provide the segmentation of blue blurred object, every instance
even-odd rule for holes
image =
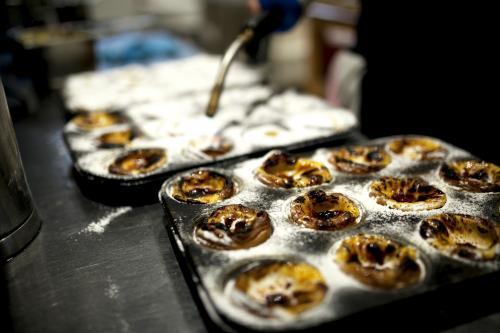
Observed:
[[[133,63],[148,64],[156,61],[172,59],[177,59],[192,56],[200,51],[192,45],[173,36],[166,32],[129,32],[109,37],[101,38],[96,44],[95,48],[97,69],[105,69]]]
[[[283,13],[283,19],[281,24],[276,31],[283,32],[290,30],[297,22],[301,16],[303,10],[301,2],[298,0],[259,0],[261,7],[264,11],[268,11],[274,9],[280,9]]]

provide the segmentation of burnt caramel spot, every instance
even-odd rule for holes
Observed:
[[[261,167],[256,170],[256,175],[258,180],[267,186],[283,188],[305,187],[323,184],[332,180],[330,173],[324,165],[315,161],[301,158],[297,158],[282,152],[275,152],[264,161]]]
[[[226,199],[234,195],[236,191],[236,186],[232,179],[229,177],[214,171],[208,170],[198,170],[181,177],[177,182],[173,184],[171,193],[172,197],[180,201],[189,203],[206,204],[218,202]]]
[[[266,241],[272,235],[272,228],[268,214],[263,211],[258,211],[240,204],[223,206],[217,209],[210,214],[208,218],[201,220],[196,226],[194,232],[194,237],[197,242],[202,245],[213,249],[222,250],[231,250],[244,249],[256,246]]]
[[[428,219],[427,222],[421,225],[420,232],[421,237],[425,239],[429,238],[433,238],[440,235],[445,235],[443,236],[448,237],[448,231],[444,224],[439,220],[435,219]]]
[[[443,164],[441,167],[440,172],[441,177],[446,178],[444,179],[456,181],[460,180],[460,177],[458,173],[447,164]]]
[[[114,113],[102,112],[90,112],[77,115],[71,121],[74,125],[83,130],[87,131],[104,128],[123,123],[125,122],[123,117],[118,114]]]
[[[342,270],[348,275],[354,278],[360,282],[371,287],[386,289],[395,289],[407,287],[415,284],[422,280],[423,274],[421,266],[418,263],[418,253],[416,249],[410,246],[406,246],[385,237],[377,235],[372,235],[360,234],[345,238],[338,248],[335,254],[335,260]]]
[[[271,306],[275,305],[286,306],[289,304],[290,304],[290,298],[285,295],[280,293],[275,293],[277,294],[273,294],[266,296],[266,305]]]
[[[273,261],[260,264],[241,273],[234,278],[234,289],[230,295],[234,295],[238,294],[244,297],[233,297],[233,301],[255,314],[265,317],[280,317],[284,314],[296,316],[316,306],[322,302],[328,289],[322,275],[316,268],[305,263],[286,262],[278,261]]]
[[[306,199],[304,196],[301,196],[297,197],[294,201],[294,202],[299,203],[303,203],[307,200]]]
[[[330,231],[339,230],[347,227],[356,223],[361,214],[360,210],[354,202],[345,196],[339,193],[326,193],[321,190],[313,190],[293,200],[290,206],[290,218],[293,222],[305,227],[318,230],[326,230]]]
[[[233,143],[228,139],[224,137],[216,135],[217,136],[206,137],[196,140],[192,141],[191,144],[193,148],[199,150],[204,154],[214,159],[225,155],[229,153],[233,148]]]
[[[420,272],[420,267],[415,260],[412,259],[408,257],[405,257],[402,262],[401,267],[403,271],[409,271],[416,272]]]
[[[372,162],[379,162],[383,161],[385,152],[380,151],[380,149],[376,149],[378,150],[374,150],[367,153],[366,156],[367,161]]]
[[[399,139],[395,139],[388,144],[388,147],[391,152],[402,157],[413,160],[423,160],[421,161],[430,160],[442,159],[447,155],[447,150],[437,141],[429,138],[421,137],[407,137]]]
[[[392,244],[388,244],[385,250],[387,254],[391,254],[395,252],[394,251],[396,250],[396,247]]]
[[[109,172],[113,174],[122,175],[135,175],[151,173],[164,165],[167,160],[165,150],[152,148],[153,149],[140,149],[129,151],[117,158],[109,167]]]
[[[306,196],[318,203],[321,203],[326,201],[327,200],[327,196],[325,192],[321,190],[312,190],[307,193]]]
[[[379,246],[377,243],[368,243],[366,246],[365,251],[366,249],[367,256],[371,261],[375,262],[381,266],[384,262],[385,253],[384,252]]]
[[[332,151],[329,161],[338,171],[354,174],[365,174],[378,171],[386,167],[391,161],[390,155],[381,148],[376,146],[357,146],[353,147],[342,148]]]
[[[314,215],[323,221],[328,221],[332,219],[337,217],[343,213],[342,211],[335,210],[333,211],[325,211],[315,212]],[[351,215],[353,215],[348,212],[345,212]]]
[[[467,259],[471,259],[471,260],[475,258],[475,256],[474,252],[470,249],[465,248],[461,248],[455,252],[458,256]]]
[[[269,169],[278,166],[282,164],[290,166],[294,166],[297,162],[297,158],[288,154],[284,153],[277,153],[275,154],[274,154],[269,158],[264,161],[263,166],[264,169]]]
[[[377,203],[393,208],[404,210],[428,210],[442,207],[446,202],[446,196],[444,192],[429,184],[419,177],[407,178],[382,177],[377,180],[373,181],[370,187],[370,196],[376,199]]]
[[[419,232],[422,238],[435,248],[447,255],[456,255],[465,259],[492,260],[498,258],[500,251],[499,238],[500,240],[500,227],[489,221],[481,218],[468,215],[444,213],[429,217],[421,222]]]
[[[500,168],[494,164],[476,160],[459,160],[448,163],[442,165],[439,172],[442,179],[449,184],[471,192],[500,192]]]

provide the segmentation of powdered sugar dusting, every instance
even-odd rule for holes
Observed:
[[[494,221],[498,217],[500,202],[500,193],[469,193],[447,185],[440,177],[438,171],[441,163],[459,157],[471,157],[467,152],[440,141],[449,152],[443,161],[417,162],[392,155],[392,161],[386,168],[368,175],[352,175],[336,171],[328,161],[330,149],[322,149],[299,155],[322,162],[329,170],[333,177],[332,182],[318,186],[299,189],[274,189],[261,184],[255,177],[255,171],[267,156],[242,162],[219,170],[232,174],[242,181],[239,193],[225,201],[210,205],[188,205],[173,201],[167,189],[175,178],[166,182],[162,189],[162,199],[170,211],[174,219],[173,223],[179,232],[175,240],[188,250],[198,273],[212,301],[219,311],[239,324],[258,329],[300,329],[340,318],[367,308],[380,305],[395,300],[428,291],[444,284],[456,282],[500,269],[500,261],[479,262],[446,256],[428,244],[418,233],[421,220],[436,214],[453,213],[473,215]],[[320,270],[328,285],[328,291],[322,304],[290,320],[259,317],[234,304],[227,293],[227,287],[236,271],[249,264],[268,259],[275,260],[291,260],[304,261]],[[344,237],[360,233],[382,235],[401,243],[415,247],[419,254],[417,261],[423,273],[421,282],[403,290],[386,292],[367,287],[344,273],[334,261],[335,251]],[[253,248],[231,251],[216,251],[205,248],[194,242],[192,238],[193,225],[197,218],[208,214],[218,207],[237,203],[263,210],[269,214],[274,231],[267,241]],[[341,193],[356,202],[364,212],[360,222],[350,227],[334,232],[307,229],[291,222],[289,218],[289,206],[292,199],[314,188],[319,188],[327,192]],[[370,183],[382,176],[405,177],[419,177],[444,192],[447,198],[446,204],[441,208],[425,210],[402,211],[378,204],[369,194]],[[384,138],[366,143],[383,147],[393,138]]]
[[[110,276],[109,278],[108,276],[107,283],[108,281],[108,286],[105,290],[105,294],[108,298],[113,299],[118,299],[119,295],[119,286],[115,283],[113,281]]]
[[[72,75],[66,80],[63,90],[66,105],[71,111],[85,110],[90,112],[108,109],[117,109],[144,102],[176,98],[184,94],[202,91],[209,91],[214,81],[205,78],[215,78],[220,60],[218,56],[202,54],[179,60],[159,62],[151,65],[130,65],[105,71],[93,72]],[[260,71],[236,62],[229,72],[226,82],[227,86],[233,86],[254,84],[262,80]]]
[[[166,148],[168,153],[167,166],[153,173],[161,173],[207,163],[208,161],[226,159],[272,147],[279,147],[315,139],[323,139],[352,130],[357,125],[357,118],[350,112],[330,105],[324,99],[290,90],[278,93],[268,86],[262,84],[262,75],[257,68],[235,63],[229,72],[216,116],[209,119],[204,113],[208,101],[213,81],[206,78],[215,77],[220,57],[203,54],[182,60],[158,63],[149,66],[133,65],[101,72],[84,73],[70,76],[64,85],[65,102],[71,112],[117,111],[127,123],[82,132],[71,120],[64,128],[65,139],[76,158],[76,165],[82,170],[93,175],[113,179],[135,179],[147,177],[151,174],[117,176],[109,173],[108,168],[110,161],[105,152],[110,150],[99,145],[99,136],[116,130],[132,128],[137,136],[122,149],[114,149],[119,152],[140,146]],[[204,155],[199,145],[192,144],[216,136],[233,143],[233,148],[223,155],[212,157]],[[117,157],[113,152],[109,157]]]
[[[208,161],[234,157],[271,147],[279,147],[315,139],[325,138],[351,130],[358,123],[354,115],[344,110],[333,107],[322,100],[292,91],[288,91],[282,94],[272,95],[269,87],[253,86],[252,87],[227,89],[224,94],[226,102],[221,105],[216,117],[209,118],[199,111],[204,109],[196,94],[192,99],[158,101],[132,106],[125,111],[126,117],[131,123],[126,125],[136,129],[141,134],[123,149],[111,149],[99,148],[97,142],[98,134],[117,129],[113,127],[105,130],[86,132],[76,131],[70,121],[65,128],[66,139],[72,151],[81,154],[76,162],[80,169],[94,175],[108,178],[133,179],[146,177],[152,174],[124,175],[113,175],[107,169],[115,158],[127,149],[140,148],[164,148],[167,152],[167,165],[154,171],[155,174],[206,163]],[[197,142],[208,142],[214,137],[220,137],[232,143],[232,147],[227,153],[213,158],[204,154]],[[299,110],[295,109],[295,102],[304,108]]]
[[[90,233],[103,234],[109,224],[116,218],[132,210],[132,207],[126,206],[127,207],[122,207],[114,210],[104,216],[98,220],[89,224],[86,228],[80,232],[86,233]]]

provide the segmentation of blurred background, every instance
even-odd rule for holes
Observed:
[[[96,69],[100,70],[132,63],[148,63],[153,61],[186,57],[200,51],[221,54],[236,36],[249,15],[246,1],[240,0],[11,0],[6,0],[0,5],[1,23],[0,72],[6,88],[9,104],[14,117],[24,114],[36,112],[40,99],[52,90],[59,88],[64,77],[72,73]],[[280,87],[292,87],[327,98],[336,105],[344,106],[357,112],[359,108],[359,82],[364,70],[364,58],[350,51],[356,44],[356,26],[361,5],[355,0],[322,0],[311,3],[301,21],[290,31],[273,35],[266,44],[266,56],[262,61],[266,63],[271,84]]]
[[[494,83],[499,66],[494,48],[496,13],[489,3],[438,3],[431,1],[406,1],[372,2],[361,0],[316,0],[311,2],[301,20],[290,32],[273,34],[264,44],[267,48],[259,60],[265,65],[270,84],[280,87],[291,87],[326,98],[335,105],[347,108],[361,117],[361,132],[371,138],[395,134],[421,134],[435,136],[464,148],[485,159],[499,162],[497,151],[489,146],[496,142],[497,112],[492,107],[496,102]],[[41,99],[52,91],[61,87],[63,79],[67,74],[97,69],[101,70],[130,63],[141,63],[185,57],[201,52],[221,54],[238,33],[250,13],[245,0],[6,0],[0,3],[0,72],[14,118],[36,112]]]

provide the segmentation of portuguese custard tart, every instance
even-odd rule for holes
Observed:
[[[404,138],[392,140],[388,145],[388,149],[395,154],[411,160],[420,160],[424,161],[429,160],[443,159],[447,155],[447,150],[437,141],[429,138],[421,137],[406,137]]]
[[[244,249],[256,246],[266,241],[272,233],[272,228],[269,216],[265,211],[260,211],[238,204],[234,204],[218,208],[209,215],[207,219],[204,219],[197,224],[194,231],[194,238],[200,244],[210,248],[221,250],[231,250]]]
[[[178,181],[173,184],[171,193],[172,197],[180,201],[191,203],[209,204],[218,202],[228,198],[234,195],[236,191],[235,184],[231,178],[220,173],[210,170],[199,170],[191,172],[190,174],[181,177]]]
[[[480,260],[493,260],[498,258],[500,253],[500,246],[499,242],[500,234],[500,226],[481,218],[468,215],[443,213],[429,217],[421,222],[419,231],[422,238],[434,247],[445,254],[450,255],[455,255],[462,258]]]
[[[378,204],[405,211],[428,210],[440,208],[444,206],[447,200],[445,193],[418,177],[399,178],[389,177],[381,177],[371,183],[369,195],[375,199]]]
[[[256,176],[259,181],[267,186],[281,188],[305,187],[323,184],[331,181],[332,177],[328,169],[322,163],[308,159],[301,158],[297,158],[283,152],[274,152],[271,156],[270,155],[256,171]]]
[[[296,316],[319,305],[323,300],[328,289],[324,278],[320,272],[314,267],[306,263],[302,263],[278,261],[262,263],[247,270],[241,273],[235,278],[234,285],[232,292],[232,299],[239,305],[245,308],[251,312],[266,317],[271,317]]]
[[[366,174],[378,171],[386,167],[391,161],[390,155],[381,148],[376,146],[356,146],[352,147],[341,148],[333,151],[332,152],[328,161],[339,171],[354,174]]]
[[[116,158],[114,162],[109,167],[109,172],[113,174],[122,175],[137,175],[150,173],[160,168],[166,164],[167,158],[165,150],[154,148],[148,149],[137,149],[129,151]]]
[[[494,164],[475,160],[459,160],[448,163],[442,165],[439,172],[442,179],[449,184],[471,192],[500,192],[500,167]]]
[[[376,235],[358,234],[344,239],[339,246],[335,254],[335,261],[343,272],[360,282],[370,287],[385,289],[395,289],[407,287],[418,283],[423,278],[423,271],[421,266],[418,262],[418,251],[413,247],[404,245],[380,235]]]
[[[338,193],[326,193],[321,190],[312,190],[300,196],[293,200],[290,206],[290,218],[295,223],[310,229],[334,231],[339,230],[354,224],[359,221],[361,214],[360,209],[353,201],[342,194]]]
[[[105,128],[111,126],[119,124],[124,123],[124,119],[119,115],[115,113],[99,112],[89,112],[91,113],[86,113],[75,116],[72,120],[72,123],[79,128],[86,131],[97,129]]]
[[[225,155],[230,152],[233,148],[232,142],[228,139],[224,137],[216,135],[217,136],[206,137],[200,138],[196,140],[191,141],[191,145],[193,149],[195,149],[212,158],[217,158]]]
[[[127,146],[131,142],[134,137],[133,131],[129,129],[130,130],[117,131],[106,133],[99,136],[98,140],[99,144],[99,148],[121,148]]]

